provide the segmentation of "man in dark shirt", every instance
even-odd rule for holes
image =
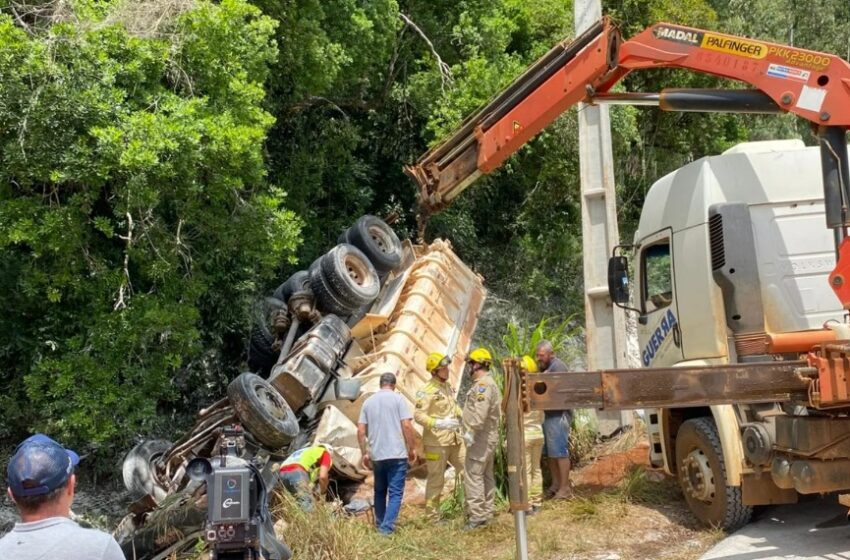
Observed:
[[[569,439],[572,417],[572,410],[562,411],[546,411],[543,426],[545,445],[552,482],[546,493],[547,497],[557,499],[569,499],[574,495],[569,478],[571,466],[569,455]],[[567,372],[567,366],[555,356],[551,342],[544,340],[536,346],[536,361],[540,372],[544,373],[561,372]]]

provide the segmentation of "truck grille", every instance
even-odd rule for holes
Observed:
[[[709,221],[709,236],[711,256],[712,269],[717,270],[721,268],[725,265],[725,255],[723,229],[723,219],[720,213],[710,216]]]

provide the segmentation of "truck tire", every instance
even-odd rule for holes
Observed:
[[[376,271],[367,257],[358,249],[352,245],[342,244],[336,246],[323,256],[319,267],[325,279],[327,284],[339,300],[354,310],[373,301],[377,296],[380,289],[380,282]]]
[[[731,532],[748,523],[752,515],[752,507],[743,504],[741,487],[728,485],[723,452],[715,421],[710,417],[701,417],[685,421],[680,427],[676,437],[675,450],[678,479],[689,508],[701,523]]]
[[[158,503],[166,497],[167,490],[158,484],[154,475],[154,469],[153,462],[164,454],[172,447],[172,443],[165,440],[154,439],[143,441],[131,449],[124,458],[122,465],[122,476],[125,488],[132,494],[134,498],[139,498],[145,495],[149,495]]]
[[[320,266],[311,267],[310,274],[310,281],[311,289],[314,295],[317,308],[324,313],[334,314],[342,318],[351,314],[358,306],[342,301],[333,291],[325,278]]]
[[[252,329],[249,342],[247,363],[251,371],[265,375],[268,373],[277,361],[278,355],[272,348],[273,341],[269,341],[259,328],[255,326]]]
[[[378,273],[384,274],[398,267],[402,259],[402,247],[399,239],[392,228],[382,220],[372,215],[364,215],[356,221],[354,225],[345,233],[346,242],[357,247],[368,258]]]
[[[273,348],[275,336],[271,328],[274,317],[278,310],[286,307],[285,302],[273,297],[266,297],[256,304],[254,311],[254,321],[249,338],[248,353],[248,364],[250,369],[266,374],[278,359],[278,353]]]
[[[241,374],[230,383],[227,389],[228,398],[245,430],[249,432],[260,444],[272,450],[276,450],[285,446],[298,434],[299,428],[298,423],[291,409],[281,394],[269,383],[255,374],[246,372]]]
[[[255,324],[269,343],[270,349],[275,339],[275,335],[272,331],[272,326],[275,316],[280,309],[286,310],[287,307],[285,302],[275,297],[265,297],[255,306]]]
[[[301,270],[292,275],[275,290],[272,297],[283,302],[287,302],[293,293],[301,291],[310,291],[309,274],[307,270]]]

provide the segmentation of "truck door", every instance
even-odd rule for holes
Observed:
[[[639,256],[639,290],[641,309],[643,313],[638,322],[638,336],[641,353],[641,359],[643,367],[658,367],[671,366],[683,359],[681,331],[679,327],[673,260],[672,232],[668,229],[651,235],[641,241]]]

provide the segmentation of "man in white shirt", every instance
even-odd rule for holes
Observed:
[[[94,530],[82,528],[70,519],[70,509],[74,496],[76,481],[74,470],[79,462],[79,456],[43,434],[37,434],[27,439],[18,446],[7,467],[8,493],[19,511],[22,521],[16,524],[11,532],[0,539],[0,559],[35,560],[47,558],[61,558],[65,560],[124,560],[124,556],[118,544],[109,534]]]

